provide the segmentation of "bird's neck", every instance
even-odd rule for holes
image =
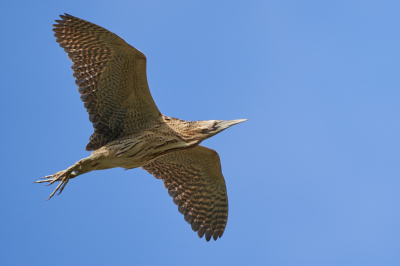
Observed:
[[[164,125],[167,127],[174,137],[172,138],[176,138],[178,139],[182,142],[184,142],[186,147],[196,146],[197,145],[204,139],[202,134],[198,134],[195,130],[197,121],[189,121],[181,120],[176,118],[168,117],[164,116]]]

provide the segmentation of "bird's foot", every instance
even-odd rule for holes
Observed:
[[[69,168],[69,169],[61,171],[58,172],[52,175],[46,176],[37,181],[32,183],[42,183],[49,182],[48,186],[49,185],[50,185],[57,181],[61,181],[55,189],[51,194],[47,200],[48,200],[53,197],[55,193],[59,190],[59,194],[62,192],[69,180],[70,179],[76,176],[76,173],[72,171],[74,170]]]

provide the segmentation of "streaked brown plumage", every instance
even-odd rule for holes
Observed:
[[[49,198],[58,191],[62,192],[69,179],[91,171],[120,167],[127,169],[141,167],[163,181],[166,188],[186,220],[201,238],[204,234],[207,241],[221,237],[225,229],[228,213],[228,205],[225,182],[221,172],[220,160],[217,151],[198,145],[204,140],[220,132],[233,125],[247,120],[243,119],[226,121],[217,120],[199,121],[186,121],[162,115],[153,100],[148,86],[146,74],[146,56],[113,33],[99,26],[72,16],[65,14],[54,26],[56,40],[64,49],[73,63],[72,67],[81,96],[95,130],[90,138],[85,150],[94,151],[90,156],[79,161],[67,169],[41,179],[37,183],[61,181]]]
[[[188,149],[182,149],[163,156],[141,167],[150,173],[164,181],[164,185],[168,190],[169,195],[173,198],[174,203],[178,205],[178,210],[183,214],[186,221],[192,225],[192,229],[198,232],[199,237],[203,237],[204,232],[208,241],[212,235],[215,240],[223,234],[227,220],[228,212],[228,203],[225,182],[221,172],[220,160],[217,152],[208,148],[202,146],[198,146]]]

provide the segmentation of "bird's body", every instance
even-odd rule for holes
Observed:
[[[117,167],[121,167],[127,169],[131,169],[143,166],[147,163],[156,158],[179,149],[188,148],[196,146],[203,140],[200,135],[193,132],[192,128],[204,121],[183,121],[175,118],[163,116],[163,122],[156,122],[136,131],[136,133],[123,137],[117,139],[110,142],[93,152],[91,156],[91,167],[87,170],[102,170]],[[82,172],[88,172],[78,168],[76,171]]]
[[[169,125],[169,121],[165,119],[165,122],[156,122],[130,135],[116,139],[108,143],[104,146],[93,152],[92,156],[99,158],[97,169],[106,169],[118,166],[126,169],[130,169],[140,167],[159,156],[163,155],[176,149],[187,148],[198,144],[200,140],[193,138],[189,138],[172,129]],[[105,162],[102,162],[101,158],[106,158]]]
[[[228,206],[225,183],[221,170],[220,161],[217,152],[199,145],[204,140],[235,124],[245,121],[244,119],[225,121],[218,120],[196,121],[187,121],[165,116],[158,109],[150,93],[146,75],[146,56],[116,35],[97,25],[66,14],[54,27],[55,35],[73,63],[72,67],[82,100],[89,114],[89,119],[93,123],[94,131],[86,148],[93,151],[90,156],[79,161],[67,169],[38,181],[37,183],[61,181],[49,198],[59,190],[61,192],[70,179],[91,171],[120,167],[127,169],[141,167],[162,180],[177,205],[180,212],[185,215],[185,219],[200,236],[205,235],[207,242],[212,236],[215,240],[223,234],[227,220]]]

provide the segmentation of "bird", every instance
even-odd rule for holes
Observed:
[[[81,98],[92,122],[94,130],[86,147],[86,151],[92,151],[91,155],[78,161],[67,169],[44,177],[34,183],[59,183],[51,194],[48,199],[52,198],[57,191],[61,193],[71,178],[96,170],[102,170],[118,167],[129,169],[140,167],[164,182],[165,187],[185,219],[201,239],[204,235],[207,242],[212,238],[216,240],[222,236],[226,227],[228,216],[228,202],[225,179],[222,174],[220,159],[217,152],[209,148],[199,145],[202,141],[211,137],[234,125],[247,121],[248,119],[188,121],[163,115],[155,104],[149,89],[146,72],[146,57],[142,52],[125,42],[122,38],[100,26],[65,13],[53,26],[55,39],[68,55],[73,64],[72,69]]]

